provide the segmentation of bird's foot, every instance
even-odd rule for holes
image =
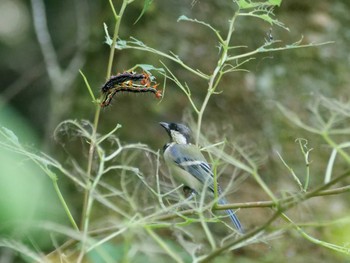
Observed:
[[[184,186],[183,189],[184,194],[186,198],[186,199],[191,200],[193,199],[196,194],[197,196],[197,192],[191,188],[187,186]]]

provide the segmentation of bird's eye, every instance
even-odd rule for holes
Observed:
[[[178,125],[177,125],[174,123],[170,125],[170,129],[175,131],[179,131]]]

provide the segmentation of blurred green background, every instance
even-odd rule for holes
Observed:
[[[350,28],[350,4],[349,0],[323,1],[284,0],[280,8],[275,10],[276,17],[288,27],[290,31],[268,25],[257,19],[241,18],[237,21],[232,45],[246,45],[250,51],[263,44],[270,29],[274,39],[282,40],[282,44],[290,44],[303,38],[302,43],[334,41],[331,45],[258,55],[244,67],[250,72],[239,72],[225,76],[219,88],[223,93],[212,98],[204,116],[203,132],[210,136],[214,130],[213,141],[226,137],[232,141],[245,142],[265,160],[260,172],[271,189],[277,192],[281,189],[294,190],[288,173],[276,154],[277,150],[297,173],[304,174],[305,164],[295,138],[305,138],[313,150],[311,154],[311,187],[322,182],[330,150],[320,138],[290,125],[274,105],[276,101],[294,110],[301,116],[307,116],[308,105],[321,95],[345,101],[349,100]],[[54,128],[64,119],[93,119],[95,109],[78,69],[84,72],[97,97],[105,80],[109,53],[109,48],[104,42],[103,22],[107,24],[111,35],[113,30],[114,22],[108,1],[58,0],[45,1],[46,17],[55,56],[46,58],[52,66],[48,71],[34,28],[32,6],[37,1],[1,0],[0,5],[0,125],[12,129],[27,146],[43,150],[63,162],[70,160],[64,149],[69,148],[75,154],[85,158],[89,151],[73,141],[56,141],[53,136]],[[150,46],[165,52],[171,51],[179,55],[184,62],[206,73],[210,73],[214,69],[218,56],[217,42],[210,31],[196,24],[175,21],[181,15],[205,21],[224,33],[233,10],[231,1],[201,1],[155,0],[139,22],[134,24],[143,7],[143,1],[136,1],[128,7],[122,21],[120,36],[124,39],[134,36]],[[117,132],[122,142],[140,142],[148,144],[154,149],[160,149],[167,139],[159,125],[158,121],[181,121],[185,111],[190,110],[190,105],[184,94],[171,82],[167,81],[165,97],[160,103],[153,96],[129,94],[117,95],[111,106],[102,111],[99,132],[106,133],[118,123],[124,127]],[[332,262],[345,259],[331,251],[313,245],[292,232],[269,245],[258,245],[241,253],[242,262],[276,262],[275,258],[286,259],[290,258],[290,262]],[[332,220],[349,213],[348,194],[334,197],[322,198],[309,202],[307,212],[299,219]],[[148,53],[126,50],[116,52],[113,70],[115,74],[139,64],[151,64],[157,67],[162,67],[158,57]],[[177,65],[162,59],[181,81],[188,83],[192,90],[195,100],[202,101],[206,92],[207,84]],[[237,191],[233,201],[237,202],[267,200],[252,178],[248,178]],[[341,245],[344,241],[338,231],[330,226],[313,233],[318,237]],[[81,201],[67,179],[60,178],[61,185],[79,213]],[[250,226],[259,224],[261,210],[246,210],[241,212],[243,220]],[[4,185],[4,176],[15,172],[4,165],[10,157],[0,153],[1,184]],[[9,195],[1,192],[1,205],[9,201]],[[156,76],[162,87],[163,76]],[[47,195],[55,200],[55,195],[47,191]],[[339,163],[339,174],[345,166]],[[117,11],[121,1],[115,1]],[[53,213],[63,213],[60,207]],[[15,190],[18,182],[11,182]]]

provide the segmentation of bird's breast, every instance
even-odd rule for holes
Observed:
[[[174,179],[176,183],[183,184],[189,187],[194,190],[198,193],[202,192],[203,187],[203,183],[199,181],[199,180],[187,171],[183,169],[177,165],[174,159],[174,155],[171,152],[171,147],[167,147],[164,152],[164,158],[170,170],[172,178]]]

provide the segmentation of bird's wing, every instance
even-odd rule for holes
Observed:
[[[203,184],[207,183],[209,189],[214,191],[213,178],[213,174],[210,166],[207,162],[205,158],[198,148],[192,145],[176,145],[169,147],[169,154],[174,162],[175,162],[177,166],[191,174],[193,176]]]
[[[166,149],[168,157],[180,168],[186,171],[203,184],[207,183],[210,191],[214,192],[214,184],[213,173],[210,167],[205,158],[197,147],[190,145],[174,144]],[[233,211],[229,209],[230,210],[226,210],[233,223],[240,233],[244,232],[242,225]],[[227,204],[226,198],[222,197],[218,201],[219,204]],[[221,195],[221,190],[218,185],[218,194]]]

